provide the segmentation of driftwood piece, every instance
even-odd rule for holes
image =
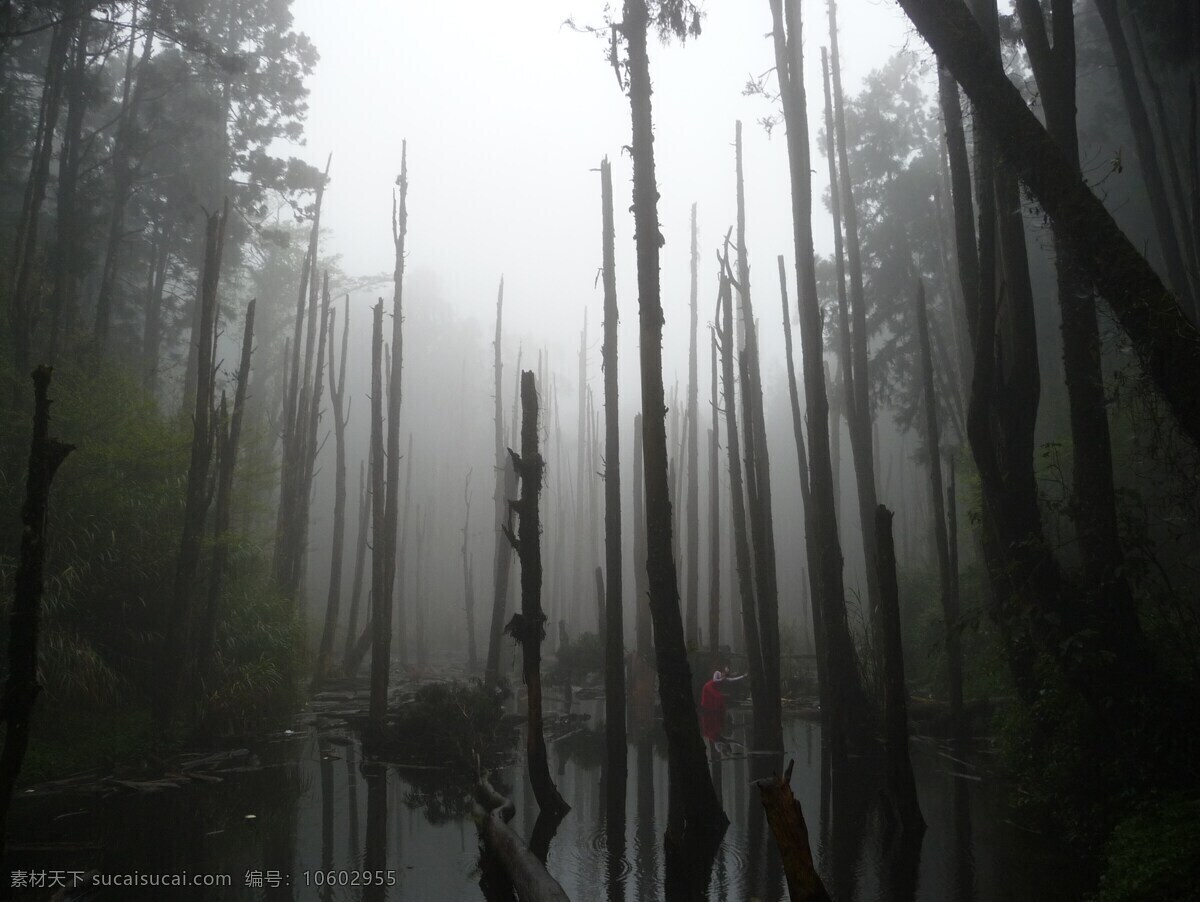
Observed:
[[[569,898],[561,886],[549,873],[523,840],[507,822],[515,813],[515,807],[510,799],[497,792],[484,777],[476,786],[476,818],[480,835],[487,849],[500,864],[521,902],[569,902]]]
[[[756,781],[769,824],[780,850],[785,872],[791,902],[830,902],[830,898],[814,866],[809,843],[808,833],[800,803],[795,798],[789,785],[794,763],[793,759],[788,765],[783,778],[773,777]]]

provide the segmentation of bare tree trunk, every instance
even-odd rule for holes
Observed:
[[[387,710],[387,694],[389,658],[383,653],[390,636],[390,630],[385,627],[389,613],[386,608],[385,587],[387,576],[385,561],[386,552],[384,463],[383,384],[382,363],[383,303],[381,298],[373,308],[371,391],[371,420],[370,443],[373,465],[371,469],[372,559],[370,601],[371,669],[369,714],[375,730],[380,730]]]
[[[689,372],[686,433],[687,451],[687,471],[686,522],[688,538],[686,568],[686,636],[689,647],[699,648],[699,477],[698,448],[698,265],[699,256],[697,245],[697,206],[693,202],[691,212],[691,262]]]
[[[723,326],[718,333],[722,351],[722,369],[731,496],[732,523],[735,546],[735,560],[746,654],[753,704],[754,748],[765,748],[768,738],[765,724],[766,694],[766,675],[763,667],[753,569],[750,551],[741,465],[740,441],[735,412],[732,327],[733,319],[731,278],[728,270],[727,259],[723,257],[719,293]]]
[[[329,342],[329,390],[333,411],[335,442],[335,495],[333,516],[334,520],[329,582],[325,615],[314,678],[314,687],[324,680],[332,659],[334,635],[336,631],[340,607],[345,537],[346,503],[347,499],[345,430],[348,420],[345,398],[346,367],[348,354],[349,300],[347,296],[341,344],[340,361],[337,365],[336,378],[333,342]],[[330,330],[335,326],[331,320]]]
[[[709,511],[710,515],[709,538],[709,597],[708,620],[708,644],[710,652],[715,654],[719,650],[720,636],[720,528],[719,442],[717,378],[718,374],[717,358],[716,317],[714,317],[713,332],[711,339],[711,406],[712,426],[709,430]]]
[[[227,419],[224,394],[222,398],[213,541],[213,546],[207,602],[201,621],[197,645],[197,674],[202,683],[208,675],[213,651],[221,597],[224,587],[224,577],[229,555],[229,532],[232,514],[233,484],[249,380],[253,342],[256,301],[251,299],[247,308],[232,416]]]
[[[623,569],[621,514],[621,488],[618,387],[618,316],[615,271],[615,246],[612,181],[610,162],[605,158],[601,164],[604,308],[602,357],[604,377],[605,448],[604,459],[605,514],[606,618],[602,626],[605,651],[605,702],[608,779],[623,782],[627,771],[623,594]]]
[[[963,701],[961,644],[959,638],[959,615],[953,581],[943,497],[940,440],[937,413],[937,396],[935,390],[928,321],[923,282],[918,279],[916,297],[916,319],[922,371],[926,428],[926,442],[932,501],[932,524],[940,581],[951,714],[956,723],[960,722]],[[881,514],[877,511],[877,530],[882,530]],[[891,538],[890,518],[889,512],[887,528],[889,542]]]
[[[769,456],[766,434],[758,340],[758,326],[752,307],[748,256],[745,239],[745,207],[742,172],[741,121],[736,124],[735,138],[737,198],[738,277],[742,310],[745,320],[746,351],[743,378],[743,402],[749,413],[746,422],[747,468],[753,471],[750,505],[761,656],[764,675],[763,748],[783,750],[781,715],[780,656],[777,579]]]
[[[494,344],[494,477],[493,514],[495,537],[493,571],[493,605],[490,625],[486,669],[486,681],[493,683],[499,680],[499,665],[504,621],[508,600],[508,587],[512,550],[503,533],[503,526],[511,526],[506,499],[515,491],[515,486],[509,483],[516,480],[505,451],[502,399],[502,373],[501,336],[503,293],[503,278],[501,278],[497,299],[496,326]]]
[[[657,191],[652,140],[651,88],[647,42],[648,11],[645,0],[625,0],[623,21],[619,27],[627,43],[629,86],[633,131],[635,237],[638,265],[641,371],[647,536],[647,570],[661,703],[667,737],[670,781],[683,790],[683,835],[668,827],[667,844],[681,850],[692,843],[687,840],[720,835],[727,824],[710,777],[692,693],[691,676],[679,607],[679,593],[672,551],[671,506],[668,483],[661,348],[663,317],[660,293],[659,251],[661,238],[657,210]]]
[[[1200,334],[1152,268],[1116,224],[1102,203],[1074,172],[1074,167],[1028,108],[1018,89],[1010,82],[976,22],[960,4],[944,0],[896,0],[971,98],[983,129],[996,140],[999,149],[1060,232],[1067,250],[1087,266],[1085,275],[1106,300],[1129,339],[1143,369],[1161,393],[1181,429],[1193,444],[1200,444],[1200,396],[1191,388],[1200,382]]]
[[[162,306],[167,272],[174,235],[174,221],[164,216],[164,221],[160,223],[153,246],[143,321],[142,357],[141,362],[143,388],[152,396],[157,394],[159,374],[160,351],[162,342]],[[68,311],[64,309],[63,314],[65,320]]]
[[[813,512],[807,535],[809,567],[814,571],[813,584],[821,589],[814,596],[814,604],[820,604],[825,639],[829,705],[822,705],[836,747],[846,740],[864,740],[871,731],[871,708],[858,671],[856,650],[847,623],[843,579],[843,561],[837,532],[829,444],[829,411],[822,365],[822,339],[817,297],[811,223],[812,203],[809,146],[799,35],[801,26],[799,3],[788,0],[786,34],[782,0],[770,0],[777,72],[781,83],[787,129],[793,219],[805,388],[809,432],[810,494]]]
[[[406,574],[406,562],[409,536],[408,532],[409,514],[412,499],[411,484],[413,468],[413,435],[409,432],[406,456],[407,461],[405,483],[404,506],[400,518],[397,540],[396,560],[395,591],[393,610],[395,629],[394,641],[395,645],[394,654],[400,666],[406,666],[408,662],[407,646],[408,642],[408,623],[406,606],[403,602]]]
[[[642,416],[639,412],[634,418],[633,477],[634,559],[635,591],[635,635],[637,652],[643,664],[649,664],[653,650],[653,640],[649,605],[648,601],[649,591],[646,579],[646,541],[643,481],[642,428]]]
[[[789,898],[794,902],[830,902],[830,897],[813,862],[808,831],[799,801],[794,798],[790,785],[794,761],[790,761],[783,776],[755,781],[767,819],[780,850],[786,877]]]
[[[475,673],[478,668],[475,628],[473,572],[468,552],[468,540],[470,516],[470,487],[471,470],[467,476],[464,491],[465,513],[462,532],[463,538],[461,550],[464,585],[464,603],[467,625],[468,655],[468,672]]]
[[[521,374],[522,426],[521,455],[509,450],[522,487],[520,501],[511,501],[519,520],[517,537],[506,526],[506,535],[516,551],[521,566],[522,610],[511,619],[506,629],[522,646],[523,677],[528,691],[528,720],[526,744],[528,774],[541,811],[552,815],[564,813],[570,809],[559,793],[550,774],[542,726],[541,645],[545,635],[545,617],[541,608],[542,567],[540,545],[540,523],[539,506],[544,464],[538,449],[538,398],[532,370]]]
[[[207,219],[204,263],[200,281],[200,330],[195,339],[198,343],[197,389],[193,417],[193,429],[180,548],[175,571],[173,602],[167,617],[160,681],[156,701],[156,721],[165,728],[174,717],[180,681],[193,665],[192,602],[200,561],[205,519],[212,498],[209,476],[215,440],[212,418],[213,408],[213,354],[218,302],[217,293],[228,208],[227,199],[222,212],[211,214]]]
[[[346,639],[343,654],[343,670],[347,676],[355,676],[362,657],[355,654],[355,643],[359,635],[358,624],[359,605],[363,586],[371,503],[368,485],[373,485],[373,472],[370,476],[366,475],[367,470],[373,470],[374,465],[373,454],[369,453],[370,465],[365,467],[360,460],[359,501],[359,517],[354,572],[350,597]]]
[[[880,619],[882,628],[878,641],[885,645],[884,653],[885,671],[882,677],[884,700],[884,733],[887,762],[886,791],[904,833],[919,834],[924,831],[925,824],[920,810],[908,748],[907,689],[905,680],[895,554],[891,526],[893,514],[883,504],[876,508],[876,526],[879,552],[878,565],[883,608]]]
[[[850,172],[841,82],[836,17],[836,0],[829,0],[830,53],[833,99],[847,256],[849,266],[852,361],[851,370],[843,373],[855,474],[865,561],[867,590],[876,655],[875,668],[880,673],[887,667],[880,653],[885,643],[879,640],[882,612],[876,558],[874,518],[877,501],[874,467],[866,304],[864,289],[857,213]]]
[[[34,424],[27,470],[26,492],[21,514],[23,525],[19,557],[14,580],[14,593],[10,619],[8,651],[8,675],[0,708],[0,719],[5,723],[5,735],[0,757],[0,861],[5,852],[7,817],[14,789],[28,745],[33,707],[41,687],[38,682],[38,636],[44,580],[45,537],[50,487],[57,470],[75,446],[63,443],[49,436],[50,401],[48,392],[53,370],[40,365],[32,374],[35,392]]]
[[[29,371],[36,309],[32,283],[38,246],[39,221],[46,190],[71,36],[76,24],[71,14],[54,26],[47,57],[44,83],[28,179],[26,183],[21,213],[17,224],[10,293],[8,300],[8,321],[12,339],[14,372],[21,373]],[[74,14],[82,5],[81,0],[70,0],[69,10]],[[14,399],[24,396],[18,385],[13,384]]]

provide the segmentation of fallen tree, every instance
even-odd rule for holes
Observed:
[[[505,873],[521,902],[569,902],[569,897],[508,822],[515,815],[515,806],[510,799],[502,795],[493,788],[487,778],[483,775],[476,786],[476,820],[480,836],[487,852],[493,855]]]

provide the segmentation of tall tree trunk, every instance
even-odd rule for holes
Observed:
[[[1119,536],[1111,445],[1095,299],[1080,266],[1056,228],[1057,285],[1062,315],[1063,356],[1072,431],[1073,518],[1078,532],[1085,573],[1095,595],[1093,606],[1110,650],[1128,646],[1134,659],[1128,665],[1141,670],[1146,666],[1144,645],[1132,592],[1125,573],[1124,553]],[[1048,130],[1080,178],[1075,85],[1076,60],[1073,9],[1069,0],[1055,0],[1051,8],[1052,46],[1048,37],[1041,8],[1028,0],[1019,0],[1017,5],[1030,58],[1046,112]]]
[[[45,537],[50,487],[58,468],[74,448],[49,436],[50,401],[48,393],[53,370],[40,365],[32,374],[35,392],[34,422],[27,472],[25,499],[21,511],[23,525],[19,557],[15,574],[8,644],[8,676],[4,688],[0,717],[6,726],[3,747],[0,751],[0,860],[4,858],[7,818],[13,792],[28,745],[33,707],[41,687],[38,682],[38,636],[44,580]]]
[[[36,314],[33,281],[37,251],[40,214],[45,195],[71,39],[79,10],[82,6],[81,0],[69,0],[66,16],[54,26],[48,53],[37,127],[20,217],[17,224],[10,293],[8,300],[8,317],[13,349],[13,370],[18,373],[29,371]],[[13,388],[14,400],[24,396],[15,382]]]
[[[570,809],[555,787],[549,770],[547,752],[542,726],[541,645],[545,636],[545,617],[541,607],[542,566],[540,544],[540,516],[539,507],[544,465],[538,449],[538,397],[532,370],[521,373],[522,427],[520,456],[509,450],[521,485],[521,500],[511,502],[519,519],[517,536],[506,526],[506,534],[517,553],[521,570],[522,610],[511,619],[505,630],[521,644],[523,677],[528,691],[528,724],[526,734],[527,770],[540,810],[552,816],[564,814]]]
[[[886,646],[883,655],[885,669],[882,679],[884,699],[884,735],[887,760],[886,776],[887,794],[904,832],[919,834],[924,831],[925,824],[920,810],[908,748],[907,689],[904,670],[896,560],[891,526],[893,515],[883,504],[876,508],[876,527],[879,549],[878,566],[883,608],[880,619],[883,629],[877,640]]]
[[[639,412],[634,418],[633,477],[634,561],[635,589],[635,641],[637,653],[642,663],[648,665],[653,651],[653,639],[649,603],[649,590],[646,577],[646,527],[643,480],[644,471],[642,449],[642,416]]]
[[[750,504],[760,645],[764,675],[763,748],[783,750],[781,702],[778,596],[769,455],[766,433],[757,322],[753,312],[750,287],[750,270],[745,238],[745,204],[742,171],[741,124],[738,120],[735,133],[737,204],[738,277],[742,310],[745,320],[746,353],[743,380],[743,403],[749,412],[746,422],[747,463],[748,475],[753,461]]]
[[[342,588],[347,492],[345,427],[349,421],[345,403],[345,383],[348,352],[349,300],[347,295],[339,361],[335,375],[333,342],[329,342],[329,391],[333,412],[335,443],[335,495],[333,516],[334,520],[329,582],[325,615],[314,678],[314,685],[319,685],[324,680],[332,659],[334,637],[338,622]],[[335,325],[331,321],[330,330]]]
[[[468,655],[468,672],[475,673],[478,668],[475,628],[473,576],[471,562],[468,552],[468,544],[470,513],[470,484],[471,470],[467,476],[464,491],[465,511],[461,552],[464,583],[464,603],[467,625]]]
[[[158,16],[159,2],[152,0],[146,10],[147,26],[141,55],[135,69],[134,62],[135,43],[133,39],[137,23],[138,3],[133,4],[130,39],[127,53],[121,105],[112,155],[112,177],[111,202],[106,249],[96,307],[94,338],[98,351],[103,354],[107,348],[115,298],[121,244],[124,239],[126,207],[133,193],[135,170],[132,145],[137,116],[144,85],[142,74],[151,55]]]
[[[686,435],[687,448],[686,477],[687,490],[686,503],[687,548],[686,569],[686,636],[689,647],[698,648],[700,644],[699,629],[699,479],[698,446],[698,268],[699,255],[697,244],[697,205],[693,202],[691,210],[690,324],[689,365]]]
[[[720,519],[719,440],[717,380],[718,376],[716,326],[717,320],[714,316],[713,333],[711,337],[711,410],[712,426],[709,430],[709,550],[709,597],[708,620],[708,645],[711,653],[717,653],[720,641]]]
[[[667,827],[668,846],[684,849],[690,837],[718,836],[728,824],[710,779],[692,691],[691,678],[680,612],[676,570],[672,556],[671,502],[669,495],[661,348],[663,319],[660,291],[659,253],[661,238],[658,220],[647,33],[649,14],[645,0],[625,0],[623,21],[619,27],[627,43],[632,130],[635,236],[638,266],[641,374],[647,537],[647,571],[662,711],[668,742],[669,778],[683,793],[683,835]]]
[[[776,65],[783,96],[788,148],[805,388],[809,430],[808,439],[812,517],[806,533],[809,566],[814,572],[814,603],[822,606],[829,705],[822,705],[836,747],[846,740],[864,740],[871,730],[871,708],[858,671],[856,650],[848,626],[843,580],[843,562],[837,530],[829,442],[829,414],[822,360],[822,334],[817,298],[811,221],[812,203],[808,129],[799,36],[801,25],[799,3],[788,0],[786,33],[782,0],[770,0]]]
[[[886,668],[880,652],[886,643],[879,641],[882,611],[876,562],[874,517],[877,504],[877,493],[875,480],[868,350],[867,319],[857,213],[850,171],[841,81],[836,16],[836,0],[829,0],[830,54],[833,100],[847,260],[849,265],[852,360],[853,378],[846,381],[848,399],[852,388],[853,402],[847,406],[848,422],[854,462],[865,563],[865,572],[872,627],[877,637],[872,647],[876,650],[875,666],[878,673]]]
[[[197,644],[197,674],[201,682],[207,678],[213,653],[221,596],[224,590],[224,579],[229,557],[229,533],[232,516],[233,484],[250,374],[256,301],[251,299],[247,307],[232,415],[226,419],[225,399],[222,395],[217,481],[215,500],[213,546],[207,602],[201,621]]]
[[[812,513],[811,494],[809,479],[809,464],[803,437],[803,419],[800,408],[795,371],[790,318],[788,303],[784,256],[780,254],[777,258],[781,295],[786,362],[795,443],[797,448],[799,475],[803,508],[803,517],[806,533],[813,530],[810,518]],[[824,636],[820,605],[810,605],[819,689],[822,707],[827,703],[824,694],[828,685],[825,676]],[[820,598],[819,587],[813,580],[813,568],[804,568],[803,584],[811,598]]]
[[[143,332],[141,366],[143,389],[152,396],[157,395],[159,376],[159,364],[162,339],[163,301],[167,273],[174,233],[174,220],[165,216],[160,224],[153,244],[143,321]]]
[[[926,428],[926,442],[932,501],[932,524],[939,572],[951,715],[956,724],[961,722],[963,700],[962,679],[962,663],[958,606],[954,587],[944,504],[937,406],[925,295],[923,282],[918,281],[916,296],[916,317],[923,386]],[[882,537],[883,524],[882,504],[877,512],[877,529]],[[886,527],[889,541],[891,536],[891,514],[887,513]]]
[[[87,76],[91,18],[90,10],[81,16],[75,34],[69,82],[68,107],[59,159],[56,225],[55,263],[51,304],[51,327],[48,352],[49,362],[54,363],[58,352],[62,326],[68,308],[74,308],[77,302],[78,282],[83,270],[81,263],[83,229],[78,200],[78,185],[83,119],[88,107]]]
[[[970,97],[984,131],[993,137],[1008,162],[1059,231],[1068,251],[1086,267],[1086,277],[1110,306],[1148,377],[1160,392],[1182,431],[1194,445],[1200,443],[1200,396],[1192,389],[1200,380],[1200,333],[1185,315],[1178,301],[1123,232],[1101,202],[1074,172],[1074,167],[1028,108],[1018,89],[1010,82],[976,22],[960,4],[946,0],[896,0]]]
[[[503,525],[511,526],[507,503],[516,487],[509,484],[514,475],[505,450],[502,398],[502,372],[501,337],[503,294],[503,276],[498,289],[494,346],[494,469],[493,518],[494,522],[493,601],[486,666],[486,680],[492,683],[498,681],[503,628],[508,599],[508,587],[512,550],[503,533]]]
[[[373,310],[371,389],[370,399],[371,407],[370,445],[373,464],[371,468],[372,559],[370,605],[371,664],[369,714],[373,729],[381,734],[387,707],[388,670],[390,663],[386,647],[390,640],[390,630],[386,626],[390,614],[386,606],[386,551],[384,461],[383,385],[382,360],[383,326],[383,302],[380,298]]]
[[[605,699],[608,781],[616,780],[623,784],[627,769],[625,697],[626,693],[624,648],[623,585],[618,379],[618,314],[616,290],[613,194],[610,164],[606,157],[601,164],[604,312],[602,357],[604,377],[605,450],[604,459],[606,592],[604,633],[605,663]]]
[[[765,714],[767,705],[766,674],[763,666],[757,603],[755,597],[754,573],[749,544],[741,462],[740,440],[737,428],[733,360],[734,351],[732,336],[733,319],[731,275],[728,270],[727,259],[723,258],[719,290],[723,327],[719,333],[722,352],[722,373],[724,392],[728,458],[730,479],[732,522],[735,547],[735,560],[745,645],[753,705],[754,745],[756,749],[767,747],[768,737]]]
[[[410,506],[412,498],[411,485],[413,469],[413,437],[410,431],[407,442],[404,505],[400,516],[396,546],[396,572],[394,581],[395,589],[393,613],[395,627],[393,640],[395,644],[394,655],[401,666],[407,666],[408,624],[407,611],[404,602],[406,581],[406,564],[409,535],[408,531]]]
[[[359,635],[358,624],[359,607],[363,586],[366,554],[368,545],[367,539],[370,519],[371,503],[368,485],[373,485],[373,474],[366,476],[367,470],[373,470],[374,464],[373,453],[369,453],[370,465],[366,466],[360,460],[359,501],[359,517],[354,571],[350,596],[346,639],[343,652],[343,672],[351,678],[356,674],[361,657],[355,654],[355,644]]]
[[[211,500],[209,477],[215,440],[212,422],[213,386],[213,357],[221,260],[229,205],[227,199],[222,212],[209,215],[207,220],[204,262],[200,282],[200,330],[195,339],[198,344],[197,390],[194,403],[193,428],[180,546],[175,572],[172,604],[168,611],[155,713],[158,724],[166,728],[174,717],[180,681],[193,665],[192,600],[199,568],[205,520]]]

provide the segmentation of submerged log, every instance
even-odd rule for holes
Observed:
[[[830,902],[830,898],[814,866],[809,843],[808,833],[801,806],[792,793],[790,780],[794,764],[791,760],[782,778],[773,777],[756,781],[769,824],[780,850],[785,872],[789,895],[792,902]]]
[[[500,864],[522,902],[569,902],[569,898],[561,886],[550,874],[522,839],[508,823],[516,811],[512,801],[496,791],[484,777],[476,787],[476,817],[480,836],[487,850]]]

